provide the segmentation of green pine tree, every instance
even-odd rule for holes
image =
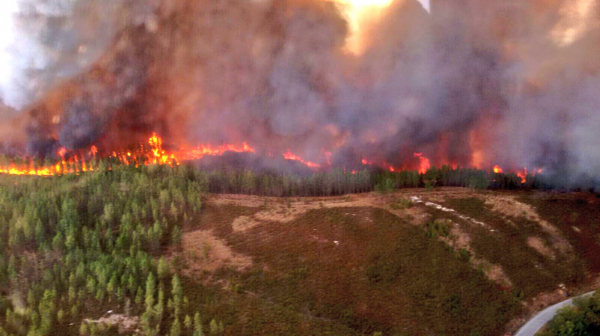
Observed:
[[[178,318],[176,317],[171,327],[170,332],[170,336],[181,336],[181,326]]]

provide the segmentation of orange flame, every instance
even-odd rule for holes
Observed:
[[[419,173],[422,174],[424,174],[430,169],[431,165],[429,159],[423,156],[423,153],[414,153],[414,157],[418,157],[420,161]]]
[[[521,178],[521,183],[526,183],[527,173],[527,169],[526,167],[522,170],[524,171],[518,171],[517,174],[518,177]]]
[[[290,151],[288,149],[288,152],[283,154],[285,160],[291,160],[300,162],[311,168],[318,168],[321,166],[318,164],[313,162],[307,161],[305,161],[301,158],[297,156]]]
[[[136,149],[123,152],[113,151],[111,156],[123,164],[136,166],[154,164],[178,165],[183,161],[197,160],[207,156],[220,156],[227,152],[246,153],[256,153],[255,149],[244,142],[238,145],[226,144],[218,146],[207,144],[194,147],[183,147],[177,150],[171,151],[163,148],[163,139],[155,133],[149,138],[146,147],[142,144]],[[95,160],[98,150],[96,146],[91,146],[88,152],[81,151],[76,153],[69,153],[66,149],[61,147],[57,153],[61,159],[59,163],[54,163],[44,166],[36,166],[32,160],[27,160],[23,163],[9,163],[5,165],[0,165],[0,173],[18,175],[50,176],[60,174],[78,174],[83,172],[94,171]],[[320,164],[305,160],[288,150],[283,156],[285,160],[297,161],[311,168],[321,168]],[[430,160],[421,153],[414,153],[414,157],[419,158],[419,174],[425,174],[431,167]],[[364,157],[361,161],[363,165],[377,165],[391,172],[395,172],[399,169],[386,162],[373,162]],[[526,167],[522,170],[514,171],[524,184],[527,180],[527,175],[542,174],[543,168],[537,168],[529,173]],[[323,160],[330,166],[332,152],[323,151]],[[504,173],[503,169],[497,165],[492,168],[494,173]],[[267,154],[272,157],[272,153]],[[351,173],[356,174],[356,170]]]
[[[64,159],[64,155],[68,152],[67,151],[63,146],[58,152],[59,156]]]

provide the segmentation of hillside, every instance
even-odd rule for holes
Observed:
[[[476,191],[464,188],[404,189],[389,193],[367,193],[333,197],[295,198],[208,194],[206,182],[190,168],[144,167],[140,169],[126,167],[90,174],[43,178],[3,176],[1,180],[0,214],[5,224],[1,231],[0,288],[2,292],[0,325],[4,334],[23,335],[30,333],[76,335],[150,334],[197,335],[200,329],[206,334],[241,335],[484,335],[501,335],[514,330],[532,313],[569,295],[596,287],[600,260],[599,198],[587,193],[554,193],[535,191]]]
[[[283,308],[300,315],[292,328],[285,322],[256,325],[255,330],[241,322],[234,334],[267,330],[267,334],[285,334],[318,320],[341,325],[361,335],[383,330],[384,334],[427,335],[430,331],[437,335],[500,335],[506,330],[514,330],[528,314],[564,297],[568,293],[592,286],[599,264],[596,224],[597,198],[588,194],[476,192],[460,188],[450,188],[432,192],[409,188],[389,195],[365,194],[331,198],[272,198],[230,195],[209,195],[199,229],[185,234],[183,248],[188,257],[189,271],[209,283],[217,282],[237,292],[235,307],[266,304],[259,314],[255,311],[243,321],[274,321]],[[214,258],[201,256],[208,248],[196,240],[208,236],[216,240],[217,251]],[[227,271],[214,273],[205,271],[203,267],[214,269],[221,262]]]

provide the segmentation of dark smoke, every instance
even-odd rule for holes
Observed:
[[[498,164],[506,169],[527,167],[570,176],[569,184],[595,179],[600,171],[600,103],[599,86],[600,7],[595,0],[524,1],[458,0],[432,1],[430,14],[415,0],[398,0],[362,28],[364,52],[359,55],[349,54],[344,47],[350,31],[339,5],[323,0],[164,0],[140,14],[139,2],[122,2],[120,21],[123,27],[92,67],[67,82],[53,88],[31,110],[30,121],[72,150],[99,142],[107,148],[136,142],[156,130],[172,144],[235,143],[245,141],[262,153],[283,153],[289,149],[309,161],[324,162],[324,152],[332,152],[332,164],[351,167],[365,157],[375,161],[414,167],[418,161],[413,154],[422,151],[436,166],[449,162],[466,166],[474,164],[474,152],[480,152],[482,169]],[[591,2],[584,15],[577,12],[580,1]],[[53,116],[60,116],[60,122],[52,123]],[[79,0],[80,5],[97,1]],[[41,142],[34,136],[29,143]]]

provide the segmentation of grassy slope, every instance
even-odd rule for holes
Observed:
[[[555,260],[542,255],[537,251],[527,245],[527,237],[536,237],[542,240],[546,246],[552,247],[548,234],[540,228],[538,224],[522,216],[517,217],[505,216],[491,210],[489,206],[485,205],[483,200],[476,198],[447,198],[445,205],[456,210],[460,213],[483,222],[494,230],[492,234],[488,228],[475,225],[471,225],[458,221],[463,229],[469,233],[475,253],[492,263],[501,265],[514,286],[514,290],[526,298],[533,297],[541,292],[555,290],[560,283],[573,284],[581,281],[584,274],[583,262],[578,259],[568,259],[559,254]]]
[[[517,311],[517,303],[510,294],[498,288],[442,242],[425,236],[423,229],[407,223],[386,211],[372,208],[340,208],[312,210],[290,223],[285,224],[274,222],[260,225],[244,233],[233,233],[231,229],[232,213],[252,213],[252,209],[213,206],[205,209],[204,215],[217,235],[226,240],[236,251],[254,257],[255,265],[251,271],[243,273],[223,270],[221,277],[227,279],[239,294],[219,294],[209,301],[215,312],[220,312],[228,327],[227,335],[268,335],[283,334],[292,335],[327,334],[335,335],[372,334],[375,330],[394,335],[426,335],[432,332],[437,335],[500,335],[504,325]]]

